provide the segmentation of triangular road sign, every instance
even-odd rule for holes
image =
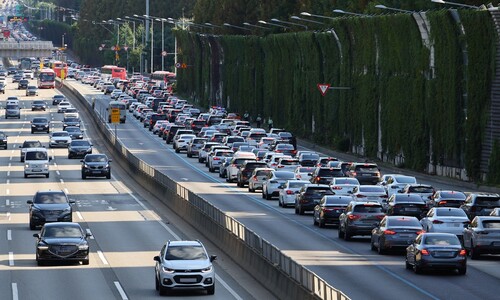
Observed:
[[[320,91],[323,97],[324,95],[325,97],[326,93],[330,87],[330,84],[317,84],[317,86]]]

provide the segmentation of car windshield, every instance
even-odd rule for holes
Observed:
[[[59,137],[69,136],[68,132],[54,132],[52,135],[52,136]]]
[[[107,160],[106,156],[102,155],[88,155],[85,157],[85,161],[88,162],[106,162]]]
[[[208,258],[204,250],[201,246],[168,246],[165,256],[165,260],[204,260]]]
[[[308,187],[306,193],[309,194],[317,195],[328,194],[333,194],[333,193],[329,188],[321,187]]]
[[[72,141],[71,144],[71,146],[90,146],[90,143],[87,141]]]
[[[33,123],[46,123],[49,121],[45,118],[34,118],[33,121]]]
[[[421,225],[417,218],[392,218],[387,220],[387,226],[390,227],[403,227],[407,226],[416,227],[421,227]]]
[[[424,244],[429,245],[447,246],[450,245],[460,245],[460,242],[456,236],[427,236],[424,241]]]
[[[353,178],[339,178],[335,179],[335,184],[346,184],[359,185],[359,181],[357,179]]]
[[[48,158],[47,153],[43,151],[29,151],[31,152],[27,152],[26,155],[25,160],[47,160]]]
[[[461,209],[436,209],[435,214],[437,216],[445,216],[462,217],[467,217],[466,213]]]
[[[34,200],[34,203],[41,204],[60,204],[67,203],[66,196],[64,193],[40,193],[38,194],[37,194]]]
[[[382,207],[379,205],[374,205],[366,204],[364,205],[356,205],[353,210],[354,212],[361,213],[382,213]]]
[[[348,205],[352,200],[352,198],[343,197],[343,198],[328,197],[326,200],[326,201],[325,205],[329,206],[342,205]]]
[[[484,220],[483,222],[483,226],[484,228],[493,229],[500,229],[500,220]]]
[[[325,177],[343,177],[344,175],[344,174],[341,169],[320,169],[318,172],[318,176]]]
[[[79,227],[73,226],[67,226],[57,225],[59,226],[54,226],[46,227],[44,231],[42,236],[45,238],[77,238],[82,237],[82,233]]]

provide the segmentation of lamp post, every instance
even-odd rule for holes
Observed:
[[[240,26],[233,25],[228,23],[223,23],[223,26],[235,28],[243,30],[251,31],[251,29],[242,27]]]
[[[288,25],[292,25],[304,27],[307,32],[308,28],[306,25],[305,25],[297,23],[290,22],[286,21],[282,21],[278,19],[274,18],[270,20],[272,21],[272,22],[288,24]]]
[[[243,25],[245,26],[261,29],[270,29],[267,27],[265,27],[251,24],[247,22],[244,22]]]
[[[287,26],[286,26],[273,23],[271,23],[261,20],[259,20],[258,23],[274,26],[282,28],[285,30],[291,28]]]
[[[349,12],[343,10],[337,9],[333,10],[334,13],[344,14],[357,16],[364,17],[372,17],[369,15],[357,13]]]
[[[303,21],[316,24],[324,24],[324,23],[316,21],[303,18],[301,18],[297,16],[291,16],[290,18],[294,20]],[[333,19],[335,18],[330,18]]]
[[[326,19],[337,19],[334,17],[332,17],[320,15],[313,14],[306,12],[302,12],[299,14],[303,16],[314,17]],[[303,20],[308,20],[306,19],[300,19]]]
[[[480,9],[480,7],[476,6],[463,4],[459,3],[452,2],[440,0],[431,0],[431,2],[440,4],[444,4],[457,6],[462,7],[473,9]]]
[[[63,33],[62,36],[62,41],[61,48],[64,48],[65,42],[64,44],[65,34],[67,33]]]
[[[407,10],[396,8],[388,7],[384,5],[375,5],[375,8],[381,9],[390,10],[403,13],[407,13],[412,14],[417,12],[414,11]]]
[[[162,42],[161,65],[161,70],[164,71],[164,60],[165,56],[163,54],[165,50],[164,49],[164,22],[168,20],[164,18],[155,18],[155,21],[161,22],[162,26]]]

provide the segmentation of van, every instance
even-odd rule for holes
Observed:
[[[46,148],[28,148],[25,153],[24,160],[25,164],[24,165],[24,178],[28,178],[28,176],[35,175],[45,175],[46,178],[49,178],[49,162],[51,159]]]
[[[20,108],[17,100],[13,101],[14,100],[9,100],[6,105],[5,110],[5,117],[6,119],[11,118],[16,118],[20,119]]]

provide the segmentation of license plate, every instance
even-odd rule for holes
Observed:
[[[419,210],[416,208],[405,208],[405,211],[411,212],[415,212]]]
[[[92,173],[99,173],[101,172],[97,170],[93,170]]]
[[[449,251],[441,251],[439,252],[435,252],[434,255],[436,257],[453,257],[454,253]]]
[[[50,218],[46,218],[46,221],[49,222],[57,222],[57,218],[52,218],[54,217]]]
[[[411,234],[400,234],[400,237],[408,238],[414,236]]]
[[[36,172],[42,172],[42,170],[40,169],[34,169],[31,171]]]
[[[448,223],[448,227],[452,227],[456,228],[461,227],[464,225],[460,223]]]
[[[182,283],[194,283],[196,282],[196,278],[181,278],[178,280]]]

